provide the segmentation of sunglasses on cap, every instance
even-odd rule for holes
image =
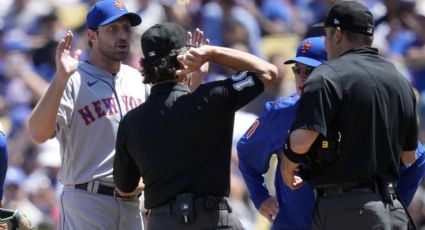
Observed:
[[[299,75],[302,73],[306,76],[310,75],[311,73],[314,69],[314,67],[310,67],[306,66],[303,68],[301,68],[301,66],[294,65],[293,67],[292,65],[292,70],[294,74]]]

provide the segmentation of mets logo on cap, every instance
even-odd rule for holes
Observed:
[[[117,0],[115,0],[113,4],[116,6],[114,7],[116,7],[120,10],[124,10],[125,9],[123,3]]]
[[[303,43],[301,49],[302,53],[307,53],[310,49],[312,46],[312,42],[310,41],[306,41],[304,42]]]

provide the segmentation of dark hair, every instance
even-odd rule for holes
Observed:
[[[370,36],[358,33],[345,30],[341,29],[344,33],[348,41],[352,42],[359,41],[363,44],[367,46],[371,46],[373,42],[373,36]],[[333,36],[336,30],[336,27],[330,27],[331,29],[331,36]]]
[[[149,58],[141,59],[139,63],[143,69],[142,74],[144,77],[144,83],[153,83],[153,84],[168,80],[172,80],[177,78],[176,73],[175,75],[176,70],[181,69],[182,67],[181,63],[177,60],[177,56],[181,53],[186,51],[188,49],[185,47],[179,50],[174,50],[168,55],[162,58],[158,59],[151,59]]]
[[[344,33],[346,34],[347,40],[352,41],[350,42],[359,41],[362,43],[367,46],[371,46],[373,42],[373,36],[370,36],[358,33],[345,30]]]

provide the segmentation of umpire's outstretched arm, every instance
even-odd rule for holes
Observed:
[[[185,75],[197,70],[206,62],[211,62],[238,71],[247,70],[256,73],[263,83],[265,88],[271,85],[277,77],[277,67],[270,63],[254,55],[241,51],[229,48],[208,45],[204,45],[198,48],[193,47],[183,54],[177,57],[179,61],[187,68],[176,71],[177,75]]]

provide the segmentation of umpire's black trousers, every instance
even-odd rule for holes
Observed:
[[[224,199],[225,204],[216,206],[215,208],[207,208],[200,202],[195,202],[195,219],[187,223],[183,223],[180,215],[176,207],[176,202],[171,202],[153,209],[149,210],[147,217],[147,230],[185,230],[212,230],[221,229],[242,230],[243,228],[241,223],[233,214],[229,205],[228,204],[226,199]],[[228,207],[226,208],[220,208],[222,207]]]
[[[382,201],[381,195],[371,191],[354,191],[340,195],[324,197],[318,197],[315,205],[313,217],[313,230],[364,230],[368,229],[379,230],[407,230],[409,221],[408,217],[405,210],[402,205],[397,199],[393,200],[392,204],[387,204]]]

